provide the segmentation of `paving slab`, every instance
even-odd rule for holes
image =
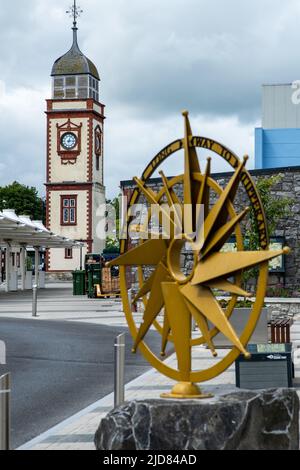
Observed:
[[[62,283],[61,285],[57,284],[49,284],[46,289],[40,289],[38,292],[38,317],[34,320],[38,321],[49,320],[57,320],[98,324],[110,326],[127,326],[120,299],[90,299],[86,296],[73,296],[72,288],[72,284]],[[29,291],[19,291],[10,293],[0,292],[0,317],[26,319],[32,319],[32,293]],[[137,313],[136,316],[137,322],[141,321],[141,314]]]

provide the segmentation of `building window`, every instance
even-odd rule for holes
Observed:
[[[65,259],[73,259],[73,249],[71,248],[66,248],[65,251]]]
[[[99,102],[99,81],[91,76],[87,75],[79,75],[77,76],[70,76],[54,77],[53,82],[53,99],[85,99],[92,98]]]
[[[65,226],[66,225],[77,225],[77,196],[72,195],[74,196],[61,196],[61,225]]]

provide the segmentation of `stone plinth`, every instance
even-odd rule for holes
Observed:
[[[295,390],[287,389],[279,389],[254,392],[243,391],[202,401],[156,400],[133,401],[118,408],[109,413],[101,422],[95,437],[95,443],[97,450],[276,450],[299,450],[299,399]]]

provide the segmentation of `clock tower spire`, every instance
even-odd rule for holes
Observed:
[[[74,3],[66,13],[73,17],[73,30],[76,31],[77,31],[77,19],[83,12],[79,6],[77,6],[77,4],[76,0],[74,0]]]
[[[103,159],[104,115],[105,107],[100,101],[100,78],[98,70],[94,63],[82,53],[79,47],[77,34],[78,30],[77,21],[82,11],[75,1],[67,12],[73,19],[73,42],[70,50],[55,61],[51,71],[52,83],[52,98],[47,100],[47,180],[46,184],[47,192],[47,228],[68,238],[84,241],[86,245],[86,252],[101,252],[106,241],[97,239],[97,226],[99,222],[99,207],[105,203],[105,193],[103,167]],[[49,250],[47,258],[47,271],[54,273],[69,272],[81,266],[79,250]]]
[[[83,10],[78,6],[77,5],[76,0],[74,0],[74,4],[70,7],[71,8],[65,12],[69,15],[70,15],[71,18],[73,18],[73,28],[72,26],[73,34],[73,47],[79,49],[78,44],[77,32],[78,30],[77,24],[77,20],[81,15],[83,12]]]

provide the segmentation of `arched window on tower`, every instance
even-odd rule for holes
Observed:
[[[95,134],[94,138],[95,142],[95,146],[96,164],[96,171],[100,171],[100,158],[102,157],[103,147],[103,136],[101,127],[98,125],[95,129]]]

